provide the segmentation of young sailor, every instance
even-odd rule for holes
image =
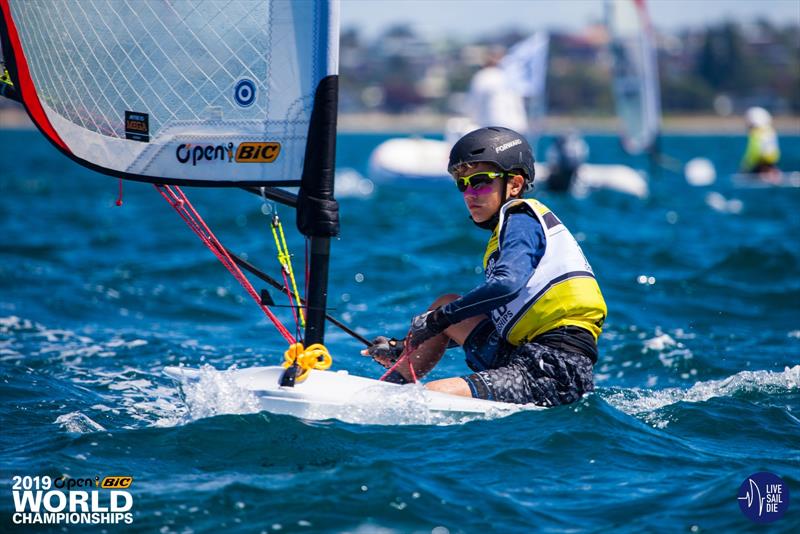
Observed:
[[[485,282],[463,296],[448,294],[435,300],[428,311],[414,318],[408,335],[402,341],[380,337],[362,354],[371,356],[384,367],[391,368],[401,356],[405,356],[388,379],[403,383],[424,375],[437,364],[448,345],[454,343],[463,347],[471,374],[427,383],[429,389],[452,394],[513,403],[533,403],[544,406],[572,403],[593,389],[592,368],[597,359],[597,339],[607,312],[605,304],[592,270],[575,239],[553,212],[536,200],[522,198],[522,194],[533,187],[534,160],[531,148],[523,136],[508,128],[488,127],[476,130],[462,137],[454,146],[450,154],[448,170],[454,177],[473,222],[478,226],[492,232],[484,256]]]
[[[769,112],[761,107],[751,107],[746,111],[745,118],[748,134],[748,141],[745,153],[742,159],[740,167],[742,172],[757,174],[767,179],[770,175],[778,172],[777,166],[780,156],[777,135],[772,125],[772,118]]]

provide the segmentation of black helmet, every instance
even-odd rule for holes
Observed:
[[[515,131],[507,128],[491,126],[475,130],[463,136],[451,149],[448,167],[448,171],[451,175],[460,164],[484,162],[495,164],[506,171],[519,171],[525,179],[524,192],[532,189],[535,175],[534,164],[534,158],[531,146],[523,136]]]

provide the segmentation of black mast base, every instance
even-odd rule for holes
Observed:
[[[296,380],[298,367],[296,362],[289,367],[285,370],[280,379],[279,385],[283,387],[294,387]]]

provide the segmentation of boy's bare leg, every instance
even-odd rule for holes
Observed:
[[[468,384],[465,380],[459,377],[453,377],[455,378],[450,378],[438,380],[426,383],[425,387],[430,390],[436,391],[453,395],[468,397],[472,397],[472,394]]]

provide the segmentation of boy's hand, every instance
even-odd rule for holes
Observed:
[[[406,338],[405,343],[409,350],[415,349],[420,345],[429,339],[439,334],[447,328],[451,323],[445,315],[440,307],[416,316],[412,321],[411,328]]]
[[[388,369],[396,363],[402,354],[404,349],[404,340],[398,340],[394,338],[388,338],[384,336],[379,336],[373,340],[371,345],[366,349],[361,351],[362,355],[370,357],[384,367]]]

